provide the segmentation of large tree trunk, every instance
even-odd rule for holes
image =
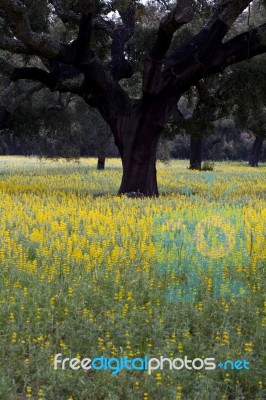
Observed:
[[[252,167],[258,167],[258,164],[259,160],[263,145],[263,138],[257,136],[253,144],[252,150],[250,155],[249,164]]]
[[[133,107],[131,112],[126,115],[117,117],[114,123],[110,123],[111,128],[114,133],[116,143],[122,159],[123,173],[121,185],[118,194],[131,194],[136,196],[158,196],[158,190],[156,168],[156,154],[160,135],[164,127],[166,114],[166,104],[162,102],[152,103],[144,102],[140,104],[135,108]]]
[[[195,170],[201,170],[202,154],[202,146],[203,142],[201,137],[193,135],[191,135],[190,144],[190,169]]]
[[[123,167],[123,173],[121,185],[118,194],[132,193],[132,192],[139,196],[143,195],[148,196],[157,196],[159,195],[157,183],[156,164],[156,158],[157,142],[150,143],[150,149],[149,153],[145,155],[143,159],[137,157],[134,151],[128,152],[124,155],[122,159]]]

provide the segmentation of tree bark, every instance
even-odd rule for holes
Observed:
[[[10,113],[5,110],[2,112],[0,112],[0,129],[5,129],[7,126],[10,115]]]
[[[146,159],[142,162],[140,162],[135,158],[133,153],[129,154],[129,153],[122,159],[123,165],[123,173],[121,185],[118,194],[135,193],[139,195],[152,196],[158,196],[159,194],[157,182],[156,161],[156,154],[157,146],[151,144],[152,149],[149,153]]]
[[[263,145],[263,141],[264,139],[260,137],[256,137],[256,138],[253,144],[252,150],[250,155],[249,164],[252,167],[258,167],[258,164],[259,160]]]
[[[115,137],[115,142],[119,150],[122,159],[123,171],[122,181],[118,194],[133,193],[148,196],[158,196],[158,190],[156,168],[156,156],[159,139],[165,124],[167,104],[162,101],[152,101],[150,99],[139,102],[136,106],[133,105],[131,111],[127,115],[119,116],[112,121],[108,121]]]
[[[201,170],[202,154],[202,138],[198,136],[192,135],[191,134],[190,145],[190,166],[189,168],[193,170]]]
[[[101,156],[99,156],[98,159],[97,166],[97,170],[104,170],[105,168],[105,157]]]

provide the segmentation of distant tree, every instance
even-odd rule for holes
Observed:
[[[252,167],[258,167],[258,164],[259,160],[263,145],[263,142],[264,138],[260,137],[256,137],[254,143],[252,147],[252,150],[250,155],[249,164]]]
[[[266,84],[265,56],[261,56],[256,59],[254,63],[246,62],[236,68],[234,73],[237,78],[238,85],[232,86],[228,94],[230,99],[235,98],[238,100],[234,105],[231,100],[227,99],[227,101],[234,110],[235,119],[239,130],[248,130],[254,134],[255,138],[249,157],[249,165],[254,167],[258,165],[259,160],[262,150],[263,142],[266,136],[266,104],[265,100]]]
[[[113,151],[112,136],[109,128],[95,109],[89,109],[84,102],[79,100],[78,96],[72,96],[68,94],[53,94],[46,90],[42,84],[32,84],[27,86],[16,83],[11,83],[8,87],[3,88],[0,97],[0,130],[2,133],[2,141],[9,143],[3,147],[6,154],[12,154],[17,153],[26,155],[31,154],[43,157],[53,157],[76,158],[83,156],[95,156],[101,158],[118,154]]]
[[[230,135],[225,128],[226,120],[230,121],[232,135],[236,133],[240,140],[240,133],[246,130],[254,131],[256,136],[250,158],[250,164],[257,164],[257,160],[262,148],[265,129],[264,125],[266,80],[265,55],[257,57],[256,62],[244,62],[239,65],[231,65],[222,75],[218,74],[201,80],[193,87],[181,97],[178,104],[173,104],[174,125],[169,128],[177,133],[184,132],[190,135],[190,169],[201,169],[202,156],[209,153],[207,145],[213,157],[219,156],[213,153],[213,147],[218,149],[217,144],[222,142],[221,135],[223,131]],[[246,16],[242,15],[232,29],[234,34],[241,33],[248,25],[250,29],[261,22],[265,16],[265,11],[262,7],[261,2],[253,1]],[[234,137],[235,154],[230,150],[230,158],[243,157],[240,147]],[[191,30],[195,30],[194,25]]]

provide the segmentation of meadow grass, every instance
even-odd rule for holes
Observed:
[[[187,161],[172,161],[168,165],[158,163],[158,180],[161,197],[149,199],[132,199],[116,196],[122,173],[120,160],[109,159],[105,171],[96,171],[96,159],[81,159],[79,163],[18,157],[0,157],[0,215],[1,227],[0,260],[1,265],[0,318],[1,355],[0,360],[0,398],[4,400],[136,400],[252,400],[266,399],[265,377],[266,373],[266,292],[265,288],[266,260],[266,165],[253,169],[242,163],[217,163],[214,172],[198,172],[187,170]],[[62,353],[63,357],[142,357],[146,355],[153,357],[185,358],[212,357],[217,361],[245,359],[250,363],[250,370],[167,370],[153,372],[124,370],[114,375],[111,371],[53,370],[53,360],[56,353]]]

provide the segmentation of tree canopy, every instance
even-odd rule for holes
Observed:
[[[159,7],[154,7],[152,3],[142,4],[138,1],[124,0],[111,1],[87,0],[73,1],[47,0],[1,0],[0,9],[0,48],[4,52],[0,58],[0,73],[12,81],[16,81],[24,79],[36,81],[53,91],[78,95],[89,105],[98,109],[105,120],[110,126],[123,162],[123,177],[119,193],[134,191],[150,195],[158,195],[155,162],[159,138],[169,116],[183,93],[203,79],[215,74],[221,74],[227,67],[266,52],[266,25],[263,12],[257,26],[252,26],[249,22],[249,14],[246,10],[252,2],[247,0],[219,0],[210,2],[206,1],[179,0],[175,2],[159,1]],[[142,84],[140,94],[132,97],[132,91],[126,80],[133,82],[137,74],[142,75]],[[141,39],[141,30],[147,26],[149,31],[149,43],[143,47],[143,51],[135,44]],[[241,16],[248,19],[247,29],[240,32],[234,27]],[[116,12],[117,18],[110,18],[110,12]],[[185,28],[193,25],[193,29]]]

